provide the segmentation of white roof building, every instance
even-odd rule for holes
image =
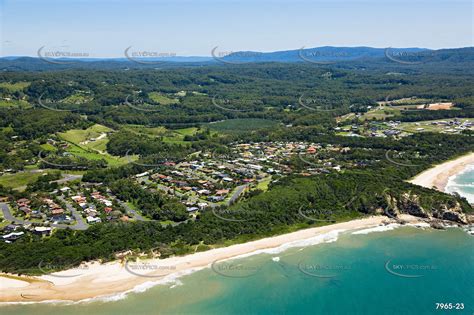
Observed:
[[[101,221],[102,220],[98,217],[93,217],[89,216],[86,219],[88,224],[89,223],[100,223]]]

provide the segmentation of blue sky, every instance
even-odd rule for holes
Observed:
[[[213,47],[219,46],[218,51],[226,52],[246,50],[261,51],[286,50],[329,45],[338,46],[407,47],[445,48],[473,46],[473,5],[471,0],[364,0],[307,1],[291,0],[197,0],[191,1],[129,0],[0,0],[1,56],[20,55],[34,56],[39,48],[44,46],[51,50],[60,49],[77,53],[87,53],[91,57],[123,57],[124,50],[131,45],[136,50],[175,54],[179,56],[209,56]]]

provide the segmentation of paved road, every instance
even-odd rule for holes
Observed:
[[[62,228],[66,228],[68,227],[74,230],[86,230],[89,226],[84,220],[84,219],[80,213],[79,213],[75,207],[74,207],[61,196],[58,196],[58,200],[59,199],[66,204],[67,209],[71,212],[76,221],[76,224],[74,225],[56,224],[52,224],[52,226]]]
[[[69,228],[73,230],[85,230],[89,227],[84,221],[82,217],[70,204],[66,203],[66,205],[70,211],[71,211],[77,222],[78,223],[74,225],[60,224],[51,224],[52,227],[65,229]],[[14,217],[11,212],[8,204],[4,203],[0,203],[0,207],[3,213],[4,218],[9,221],[13,223],[25,225],[26,224],[30,224],[31,222],[21,219]]]
[[[229,199],[226,204],[229,205],[235,201],[249,185],[250,184],[246,184],[238,186],[233,194]]]
[[[108,194],[115,199],[122,207],[124,207],[127,212],[128,213],[132,214],[134,218],[138,221],[157,221],[155,220],[150,220],[142,216],[136,211],[129,206],[124,202],[119,199],[114,195],[110,193]],[[168,225],[175,226],[179,225],[194,219],[190,219],[180,222],[175,222],[168,224],[162,224],[164,227]]]
[[[114,195],[112,194],[108,194],[117,201],[127,212],[127,213],[132,214],[133,218],[134,218],[139,221],[147,221],[147,219],[142,216],[136,211],[129,206],[124,202],[119,199]]]
[[[58,180],[54,181],[55,182],[59,184],[65,183],[71,181],[77,180],[78,179],[82,179],[83,175],[65,174],[63,174],[63,178],[62,178]]]
[[[66,201],[62,196],[57,197],[66,204],[67,209],[71,212],[77,223],[75,225],[59,224],[51,224],[52,227],[64,229],[69,228],[73,230],[86,230],[89,226],[81,215],[71,204]],[[31,223],[31,222],[20,219],[13,216],[7,203],[0,203],[0,208],[3,213],[4,218],[7,220],[17,224],[27,224]],[[124,202],[115,197],[116,196],[110,195],[113,197],[125,208],[128,213],[132,214],[135,219],[139,221],[148,221],[148,220],[132,209]],[[186,222],[190,220],[192,219],[181,222],[177,222],[171,223],[172,227]],[[163,225],[166,226],[166,224]]]
[[[7,203],[0,203],[0,207],[3,213],[3,215],[5,219],[14,223],[21,224],[28,224],[29,222],[22,219],[17,218],[13,216]]]
[[[229,205],[235,201],[249,185],[250,184],[246,184],[238,186],[237,186],[235,190],[232,195],[226,203],[226,205]],[[184,196],[185,195],[175,190],[173,192],[173,189],[163,185],[159,184],[157,184],[158,189],[163,190],[161,191],[169,192],[171,191],[175,196],[180,197]],[[207,201],[206,201],[209,205],[209,206],[214,208],[215,207],[220,206],[218,205],[220,204]],[[143,180],[148,184],[149,184],[153,183],[148,179]]]

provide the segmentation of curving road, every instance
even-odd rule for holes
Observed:
[[[64,229],[69,228],[73,230],[86,230],[89,226],[84,220],[80,214],[70,204],[66,203],[67,208],[71,211],[77,223],[75,225],[59,224],[51,224],[51,227],[59,228]],[[0,203],[0,208],[3,213],[4,218],[9,221],[16,224],[22,224],[20,225],[30,224],[31,222],[26,220],[20,219],[13,216],[7,203]]]
[[[76,221],[76,224],[74,225],[56,224],[52,224],[52,226],[60,228],[66,228],[68,227],[74,230],[86,230],[89,226],[84,220],[84,219],[80,213],[68,202],[61,196],[58,196],[58,200],[59,199],[66,204],[67,209],[71,212]]]
[[[62,176],[64,176],[60,179],[53,182],[55,182],[59,184],[65,183],[71,181],[73,181],[78,179],[82,179],[83,175],[79,175],[63,173]]]
[[[250,184],[245,184],[237,187],[232,195],[226,203],[228,205],[229,205],[235,201],[249,185]]]
[[[128,214],[132,214],[133,218],[137,220],[138,221],[148,221],[147,219],[142,216],[136,211],[126,204],[126,203],[119,199],[114,195],[110,193],[108,194],[113,198],[125,209]]]
[[[17,218],[12,215],[9,207],[7,203],[0,203],[0,207],[3,213],[4,218],[7,220],[13,222],[11,223],[24,224],[28,224],[29,222],[22,219]]]

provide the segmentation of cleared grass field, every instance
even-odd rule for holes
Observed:
[[[175,104],[179,103],[179,100],[170,98],[158,92],[152,92],[148,94],[148,97],[155,102],[156,102],[162,105],[168,105]]]
[[[167,129],[164,127],[146,127],[138,125],[127,125],[122,128],[128,131],[141,135],[145,135],[151,137],[163,137],[163,141],[165,142],[179,144],[184,144],[186,145],[190,143],[183,140],[186,135],[193,135],[200,130],[195,127],[186,128],[178,129]]]
[[[79,129],[75,129],[62,133],[58,133],[59,136],[66,141],[79,144],[81,142],[83,142],[92,138],[98,138],[101,134],[106,133],[113,130],[103,125],[96,124],[84,130]]]
[[[427,132],[446,132],[446,130],[454,130],[454,126],[436,125],[432,123],[443,121],[453,121],[453,119],[445,119],[443,120],[432,120],[428,121],[410,122],[405,122],[400,124],[397,129],[412,133]],[[459,119],[460,122],[474,122],[474,118],[466,118],[464,119]],[[470,127],[470,130],[474,130],[474,127]]]
[[[20,173],[11,174],[7,174],[0,176],[0,185],[2,185],[9,188],[18,188],[24,186],[37,180],[38,177],[42,176],[42,173],[34,172],[18,172]]]
[[[40,146],[43,150],[48,151],[57,151],[57,148],[52,145],[48,143],[44,143],[46,144],[41,144]]]
[[[109,166],[120,166],[128,163],[129,161],[126,157],[119,157],[113,156],[107,153],[100,153],[90,148],[86,149],[79,145],[73,144],[66,151],[76,156],[82,157],[91,160],[99,160],[104,159]],[[133,157],[129,157],[132,159],[133,161]]]
[[[37,166],[30,165],[25,167],[25,171],[11,174],[5,174],[0,177],[0,185],[11,188],[16,189],[26,186],[26,185],[35,181],[42,175],[47,173],[58,172],[57,170],[53,169],[43,169],[39,171]],[[61,174],[84,175],[85,171],[81,170],[67,170],[61,172]]]
[[[190,128],[177,129],[173,131],[179,134],[184,136],[189,135],[195,135],[198,130],[198,128],[194,127],[192,127]]]
[[[82,104],[89,101],[93,100],[93,96],[82,93],[79,93],[79,92],[64,98],[65,99],[61,100],[61,103],[78,104]]]
[[[75,129],[62,133],[58,133],[58,136],[72,145],[66,150],[74,155],[82,157],[91,160],[98,160],[103,159],[107,162],[109,166],[120,166],[128,163],[128,158],[112,156],[106,152],[106,146],[109,140],[105,134],[114,130],[102,125],[96,124],[85,130]]]
[[[387,101],[376,102],[380,105],[390,105],[394,106],[411,105],[417,105],[429,103],[432,100],[426,99],[413,97],[407,98],[398,99],[390,100],[390,96]]]
[[[31,108],[32,106],[32,105],[25,101],[19,100],[21,101],[15,100],[0,100],[0,107],[15,108],[23,108],[21,109]]]
[[[359,119],[361,121],[376,119],[381,119],[389,117],[392,117],[396,115],[399,115],[401,111],[399,108],[387,106],[381,106],[383,107],[378,107],[367,112],[360,116]]]
[[[89,142],[90,143],[84,144],[84,145],[89,148],[97,151],[104,152],[106,151],[108,141],[110,141],[106,138],[98,140]]]
[[[163,137],[163,141],[170,143],[180,144],[184,144],[186,145],[191,143],[184,141],[184,137],[187,135],[194,135],[199,129],[195,127],[190,127],[192,128],[185,128],[181,129],[169,130],[168,131],[165,137]]]
[[[256,188],[261,190],[263,191],[267,191],[270,183],[271,181],[271,177],[268,177],[262,180],[257,184]]]
[[[437,105],[434,103],[428,108],[420,108],[421,105],[409,104],[404,105],[384,106],[380,106],[375,108],[360,116],[359,119],[360,121],[371,120],[374,118],[381,119],[395,116],[400,114],[402,110],[434,110],[438,109],[451,110],[459,110],[459,108],[455,108],[450,105]],[[343,116],[339,117],[339,120],[342,121],[352,117],[348,115]]]
[[[139,125],[127,125],[123,127],[123,128],[128,131],[139,134],[146,135],[154,137],[161,136],[167,133],[167,129],[164,127],[147,127]]]
[[[0,82],[0,87],[9,90],[10,92],[14,92],[21,91],[27,87],[32,83],[28,82],[18,82],[14,83],[4,82]]]
[[[64,140],[75,144],[85,148],[91,149],[97,151],[103,152],[106,150],[106,146],[108,142],[108,137],[104,134],[113,130],[109,128],[98,124],[92,126],[85,130],[76,129],[67,131],[67,132],[57,134]]]

